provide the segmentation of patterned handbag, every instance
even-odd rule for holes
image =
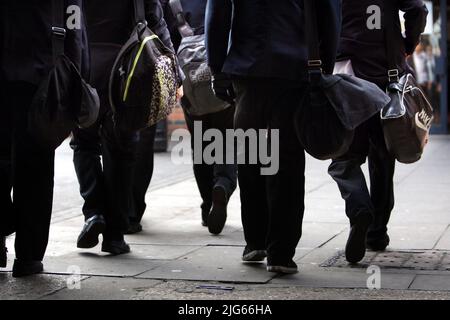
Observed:
[[[144,0],[134,0],[136,26],[130,38],[118,54],[111,73],[109,85],[109,97],[111,106],[113,110],[113,117],[116,128],[127,132],[140,130],[154,125],[168,116],[176,104],[176,95],[178,79],[178,69],[174,52],[165,46],[161,40],[147,26],[145,19]]]

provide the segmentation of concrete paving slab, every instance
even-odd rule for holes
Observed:
[[[444,233],[442,236],[442,237],[437,244],[435,249],[440,250],[450,250],[450,226]]]
[[[290,286],[295,286],[315,288],[368,288],[367,282],[372,274],[368,274],[364,271],[358,272],[319,271],[321,270],[309,271],[304,271],[300,270],[299,274],[279,277],[272,280],[269,284],[274,284]],[[381,289],[395,289],[404,290],[408,288],[414,279],[415,275],[413,274],[395,274],[381,273]]]
[[[416,226],[390,226],[388,232],[391,239],[390,246],[391,249],[399,250],[400,249],[409,249],[413,248],[418,250],[423,249],[433,249],[439,240],[442,236],[447,227],[446,225],[418,225]]]
[[[123,256],[105,256],[101,254],[85,253],[74,253],[59,257],[49,257],[44,260],[44,268],[45,273],[54,274],[73,274],[73,268],[78,268],[82,275],[109,276],[132,277],[157,267],[167,262],[168,261],[124,258]]]
[[[234,247],[206,247],[180,259],[167,263],[138,276],[138,278],[157,279],[166,279],[215,281],[253,283],[265,283],[271,279],[272,275],[266,271],[266,266],[264,263],[252,264],[245,264],[241,262],[242,248]]]
[[[182,245],[188,245],[201,246],[211,244],[243,245],[245,244],[242,231],[227,224],[220,235],[216,236],[210,234],[207,228],[201,226],[199,221],[176,221],[163,225],[152,225],[149,227],[144,227],[144,231],[135,235],[126,236],[126,240],[132,244],[143,244]]]
[[[142,291],[148,290],[159,284],[160,281],[141,279],[129,279],[106,277],[90,277],[80,283],[80,289],[71,290],[66,288],[46,296],[41,299],[43,300],[131,300]]]
[[[130,254],[124,255],[120,258],[128,259],[143,260],[172,260],[177,259],[190,253],[194,251],[198,250],[202,248],[202,246],[171,245],[150,245],[133,244],[131,247],[132,251]]]
[[[316,248],[324,244],[347,229],[347,224],[328,223],[308,222],[303,223],[303,234],[299,244],[300,247]]]
[[[418,275],[410,287],[411,290],[416,290],[437,291],[450,291],[450,276],[434,275]]]
[[[0,281],[1,285],[0,296],[0,301],[5,300],[21,300],[25,299],[30,300],[34,300],[45,296],[67,287],[68,276],[54,275],[37,275],[29,277],[16,279],[12,277],[11,273],[0,273]]]

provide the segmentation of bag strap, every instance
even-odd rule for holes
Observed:
[[[185,17],[182,5],[180,0],[170,0],[169,3],[170,6],[173,14],[176,19],[177,25],[179,32],[182,37],[183,38],[187,37],[192,36],[194,35],[194,31],[192,27],[190,26]]]
[[[320,76],[322,73],[322,68],[323,64],[320,55],[320,51],[318,30],[317,13],[316,4],[316,0],[305,0],[304,5],[305,9],[306,35],[308,46],[308,71],[310,78]]]
[[[395,5],[395,1],[389,0],[384,0],[384,11],[385,23],[384,27],[385,41],[386,51],[388,63],[388,75],[389,83],[399,82],[400,76],[399,68],[397,62],[397,55],[400,49],[397,36],[395,38],[395,24],[394,15],[398,15],[398,10]]]
[[[136,25],[138,25],[140,23],[144,23],[146,24],[145,5],[144,0],[134,0],[134,16]]]
[[[65,19],[64,0],[52,0],[52,44],[53,62],[56,63],[57,58],[65,53],[65,40],[66,34],[65,23]]]

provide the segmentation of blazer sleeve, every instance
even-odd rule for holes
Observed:
[[[230,32],[231,30],[233,5],[231,0],[208,0],[206,9],[205,24],[205,38],[208,62],[213,74],[220,73],[222,70],[228,53]]]
[[[181,35],[179,34],[178,27],[176,19],[173,14],[171,7],[169,3],[169,0],[160,0],[163,11],[164,17],[165,20],[169,31],[171,40],[173,44],[175,51],[177,51],[180,45],[181,41]]]
[[[425,5],[422,0],[399,0],[399,9],[404,12],[405,26],[405,50],[408,55],[412,54],[419,43],[421,34],[424,32],[426,26],[428,11]]]
[[[83,0],[65,0],[65,7],[74,6],[80,9],[81,29],[67,29],[65,43],[65,53],[77,67],[81,74],[84,79],[88,80],[90,71],[90,58],[85,14],[83,4]],[[65,16],[67,20],[74,12],[71,12]]]
[[[165,20],[164,19],[164,15],[162,7],[160,0],[146,0],[145,2],[146,16],[149,27],[161,40],[167,47],[173,50],[173,45],[170,36],[169,30]]]
[[[332,73],[334,68],[338,48],[342,19],[342,9],[340,0],[315,0],[317,4],[318,19],[320,47],[323,66],[325,73]]]

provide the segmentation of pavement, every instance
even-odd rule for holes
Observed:
[[[347,265],[342,255],[349,229],[343,203],[336,185],[327,174],[328,162],[321,162],[308,157],[306,176],[306,208],[302,236],[295,259],[301,271],[296,275],[278,276],[267,272],[264,264],[247,265],[240,262],[244,244],[240,215],[239,190],[230,201],[228,223],[220,236],[212,236],[200,223],[200,197],[189,165],[176,166],[170,162],[170,153],[157,154],[155,164],[155,178],[147,195],[148,206],[143,223],[144,230],[141,234],[125,237],[133,249],[130,254],[118,257],[102,254],[99,247],[89,250],[76,249],[76,240],[82,226],[81,201],[71,159],[71,153],[66,143],[57,153],[56,170],[55,206],[47,255],[44,261],[45,274],[22,279],[13,279],[10,270],[14,256],[9,256],[8,269],[0,270],[0,299],[43,299],[48,300],[107,299],[158,300],[165,299],[188,300],[193,299],[294,300],[337,299],[349,300],[368,299],[450,299],[450,136],[433,136],[422,161],[411,165],[398,165],[395,177],[396,193],[396,204],[389,227],[391,245],[386,252],[378,254],[369,251],[362,263],[356,266]],[[7,244],[12,252],[14,236],[7,239]]]

